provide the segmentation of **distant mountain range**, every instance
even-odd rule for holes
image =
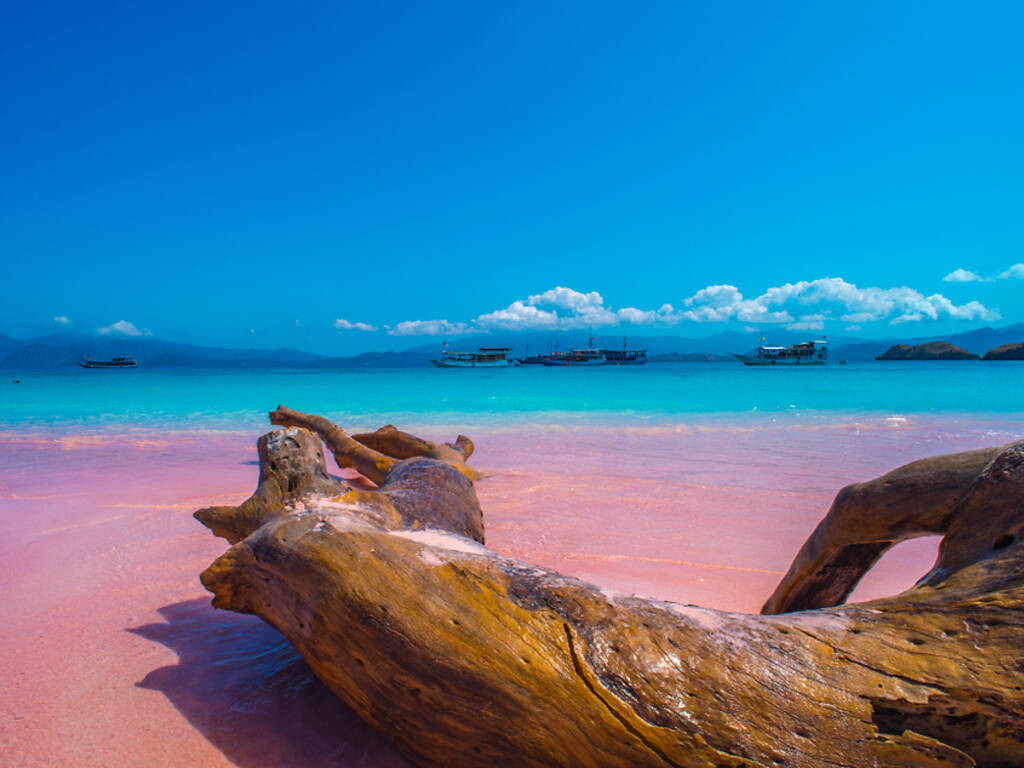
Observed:
[[[149,338],[88,336],[69,334],[57,334],[24,340],[0,335],[0,368],[11,370],[40,370],[72,367],[85,358],[106,359],[119,356],[134,357],[141,367],[170,369],[283,368],[332,369],[341,368],[419,367],[440,352],[438,343],[426,344],[395,352],[370,352],[348,357],[333,357],[314,354],[295,349],[240,349],[182,344]],[[829,339],[831,361],[871,361],[895,344],[917,345],[933,341],[946,341],[979,355],[999,346],[1024,342],[1024,322],[998,328],[987,327],[945,336],[901,337],[879,340],[871,340],[842,336]],[[761,342],[757,334],[726,331],[703,338],[673,336],[630,337],[629,348],[646,348],[652,361],[714,360],[736,353],[747,353]],[[480,345],[511,347],[516,354],[548,352],[558,340],[562,350],[589,345],[585,332],[553,333],[523,332],[459,337],[450,342],[450,349],[474,349]],[[780,330],[771,332],[768,341],[773,344],[786,345],[808,340],[814,333]],[[621,335],[594,336],[595,346],[620,349],[624,342]]]
[[[418,366],[426,363],[432,353],[436,354],[436,345],[398,352],[371,352],[349,357],[330,357],[287,348],[273,349],[245,349],[199,346],[138,337],[98,337],[67,334],[57,334],[20,341],[0,334],[0,369],[35,370],[73,367],[88,357],[95,359],[108,359],[120,356],[136,358],[140,367],[170,369],[279,368],[341,368]]]

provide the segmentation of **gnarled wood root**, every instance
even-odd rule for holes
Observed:
[[[465,462],[467,439],[442,448],[389,428],[353,438],[324,419],[278,408],[271,419],[288,427],[260,438],[260,486],[241,506],[201,509],[195,517],[234,544],[201,575],[217,607],[261,616],[287,636],[323,682],[420,766],[1024,766],[1024,587],[1024,443],[912,463],[881,478],[843,490],[766,606],[764,616],[743,615],[608,593],[575,579],[497,555],[484,547],[482,515]],[[871,603],[838,606],[882,551],[900,539],[927,533],[945,534],[937,565],[916,589]],[[326,474],[321,437],[341,466],[354,466],[381,486],[377,491],[351,490]]]

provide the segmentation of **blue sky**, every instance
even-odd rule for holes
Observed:
[[[58,330],[151,335],[188,342],[253,346],[288,345],[335,353],[410,346],[443,331],[557,327],[702,336],[729,329],[794,327],[867,336],[921,335],[1023,321],[1024,229],[1024,54],[1018,40],[1024,9],[1019,3],[518,3],[502,9],[485,3],[159,4],[42,4],[7,8],[0,49],[4,117],[0,127],[0,257],[5,275],[0,332],[21,337]]]

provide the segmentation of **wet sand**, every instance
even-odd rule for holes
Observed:
[[[227,547],[190,517],[199,506],[240,502],[256,487],[255,440],[259,434],[146,432],[97,435],[26,435],[3,430],[0,434],[0,639],[4,655],[0,670],[0,764],[7,766],[405,766],[401,756],[318,683],[282,636],[258,619],[213,610],[196,576]],[[879,474],[914,458],[1006,442],[1022,433],[1024,425],[877,419],[862,423],[673,425],[635,429],[617,427],[466,429],[478,443],[472,463],[490,474],[478,484],[490,546],[500,553],[540,564],[616,590],[735,611],[757,611],[841,486]],[[868,599],[908,588],[932,564],[937,539],[908,542],[889,553],[858,589],[853,599]],[[456,431],[431,429],[425,436],[449,440]]]

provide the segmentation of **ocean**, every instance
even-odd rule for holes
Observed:
[[[265,414],[280,403],[301,410],[328,415],[341,424],[363,428],[389,423],[429,426],[466,424],[498,428],[529,424],[542,425],[659,424],[727,419],[756,423],[784,420],[820,421],[921,415],[1020,420],[1024,413],[1024,362],[928,362],[853,363],[806,368],[763,368],[724,363],[651,364],[633,367],[462,369],[415,368],[327,371],[285,370],[187,371],[70,369],[56,373],[17,375],[21,383],[0,385],[0,427],[28,430],[259,429],[267,425]]]

